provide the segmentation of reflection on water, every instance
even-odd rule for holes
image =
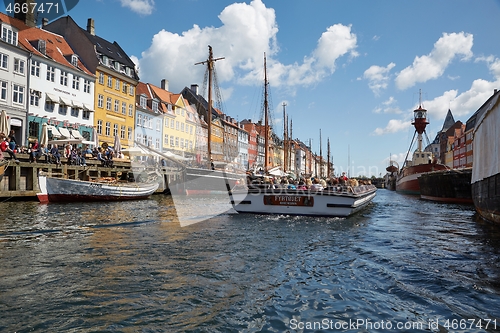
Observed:
[[[0,331],[11,332],[79,331],[166,332],[274,332],[295,331],[293,323],[327,319],[337,323],[356,320],[427,323],[438,318],[441,327],[437,329],[422,328],[407,331],[472,332],[495,331],[482,329],[451,330],[444,326],[446,320],[496,319],[500,326],[500,227],[477,220],[471,206],[434,204],[380,189],[373,203],[358,214],[347,219],[277,216],[239,215],[231,210],[202,222],[182,227],[184,221],[212,216],[222,202],[205,197],[187,197],[174,203],[171,197],[159,195],[145,201],[41,205],[34,202],[6,202],[0,204],[0,255],[2,267],[0,271]],[[341,330],[350,332],[375,331],[359,328]]]

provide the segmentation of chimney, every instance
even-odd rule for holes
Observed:
[[[14,10],[14,18],[18,19],[24,22],[27,26],[31,27],[35,27],[36,25],[35,11],[31,10],[23,10],[23,8],[31,9],[35,7],[37,7],[37,3],[35,1],[31,0],[17,0],[11,5],[15,8],[17,8],[13,5],[18,5],[18,11]],[[26,7],[22,6],[26,3]],[[4,3],[7,5],[7,2]]]
[[[498,91],[497,89],[494,89],[494,95],[496,95]]]
[[[192,84],[191,87],[192,92],[196,95],[198,95],[198,85],[196,84]]]
[[[168,91],[169,87],[169,81],[165,79],[162,79],[161,82],[161,89]]]
[[[94,19],[93,18],[89,18],[88,20],[87,27],[87,32],[94,36],[95,36],[95,35]]]

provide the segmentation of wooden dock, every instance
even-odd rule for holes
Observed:
[[[93,159],[86,159],[87,166],[68,165],[66,158],[61,158],[61,165],[48,164],[43,161],[38,163],[29,163],[28,154],[18,154],[19,164],[11,160],[5,170],[4,176],[0,183],[0,199],[16,198],[29,200],[36,199],[36,195],[39,191],[38,179],[37,175],[40,170],[52,174],[58,174],[65,178],[85,180],[86,179],[106,177],[116,177],[119,172],[127,171],[131,169],[131,162],[128,160],[114,160],[113,167],[102,167],[100,161]],[[163,168],[162,172],[163,178],[156,193],[161,193],[168,192],[169,185],[179,181],[183,177],[180,171]]]

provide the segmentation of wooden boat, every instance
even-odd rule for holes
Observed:
[[[473,149],[473,166],[471,184],[473,201],[476,209],[480,216],[485,219],[493,222],[500,223],[500,167],[499,158],[500,144],[498,130],[500,126],[500,91],[495,90],[495,92],[481,107],[477,112],[474,130]]]
[[[231,204],[238,213],[269,214],[335,217],[346,217],[358,211],[368,205],[376,195],[377,188],[373,185],[351,186],[335,186],[322,190],[302,190],[283,188],[273,188],[271,184],[254,185],[250,184],[248,186],[230,191]],[[265,144],[265,161],[268,161],[268,145],[269,129],[268,122],[267,83],[266,62],[264,57],[264,78],[265,86],[264,90]],[[264,174],[268,175],[273,168],[264,171]]]
[[[449,203],[468,204],[472,204],[471,180],[472,168],[465,169],[455,169],[443,170],[425,173],[420,175],[418,179],[420,188],[420,197],[425,200]]]
[[[421,97],[420,99],[420,104],[418,108],[414,110],[414,119],[412,123],[415,128],[415,132],[410,147],[412,147],[416,134],[417,136],[418,144],[417,148],[413,153],[413,157],[411,161],[407,159],[408,154],[403,165],[397,176],[396,183],[396,191],[402,193],[420,195],[420,187],[418,179],[421,174],[434,171],[450,169],[447,166],[436,162],[432,152],[423,151],[422,147],[423,135],[426,127],[429,123],[427,120],[427,109],[422,108]]]
[[[158,189],[159,183],[157,179],[154,175],[145,181],[118,180],[112,177],[104,177],[91,181],[87,181],[75,179],[58,178],[40,174],[38,177],[40,190],[37,196],[41,203],[56,202],[72,202],[95,201],[116,201],[146,199]]]
[[[270,214],[310,216],[335,217],[346,217],[360,210],[369,204],[376,195],[377,188],[373,185],[362,185],[354,187],[334,187],[320,191],[287,189],[283,188],[250,188],[247,190],[235,190],[230,193],[231,201],[234,209],[239,213]]]

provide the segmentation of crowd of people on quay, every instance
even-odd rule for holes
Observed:
[[[248,188],[282,189],[321,191],[326,190],[336,190],[343,187],[355,187],[361,185],[371,185],[371,180],[360,180],[353,178],[347,178],[345,171],[338,177],[322,178],[313,176],[309,177],[301,177],[296,179],[286,176],[278,177],[280,176],[266,176],[253,178],[249,176],[247,179]]]
[[[28,154],[30,163],[42,163],[62,165],[61,158],[66,158],[67,165],[87,166],[87,158],[94,158],[101,162],[101,166],[109,167],[113,167],[113,162],[114,158],[119,158],[123,159],[124,155],[121,151],[115,153],[111,147],[95,147],[92,149],[86,145],[80,145],[81,147],[67,143],[61,140],[62,144],[50,144],[48,148],[45,144],[40,144],[37,138],[33,139],[31,143],[27,146],[20,146],[16,144],[15,132],[13,129],[7,136],[4,132],[0,133],[0,159],[10,157],[10,159],[20,164],[17,154]]]

